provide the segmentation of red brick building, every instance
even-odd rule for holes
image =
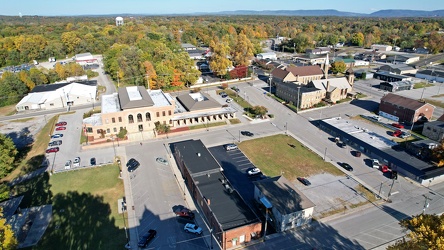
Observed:
[[[382,98],[380,103],[379,110],[379,114],[384,117],[387,117],[394,120],[398,119],[398,122],[404,122],[409,123],[416,122],[419,120],[431,120],[434,110],[434,106],[430,104],[406,97],[390,93]]]
[[[258,217],[250,208],[235,189],[232,186],[224,175],[223,170],[219,164],[205,146],[200,140],[189,140],[171,144],[173,153],[177,164],[182,174],[188,189],[200,208],[212,234],[222,249],[228,249],[237,247],[261,236],[262,232],[262,223]]]

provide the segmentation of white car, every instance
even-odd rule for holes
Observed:
[[[198,235],[202,234],[202,228],[201,228],[196,225],[191,223],[187,223],[184,228],[184,230],[185,232],[194,233]]]
[[[227,98],[226,101],[227,103],[231,103],[232,101],[232,99],[231,98]]]
[[[80,165],[80,157],[76,157],[73,162],[73,166],[75,167],[79,167]]]
[[[260,169],[256,167],[254,168],[253,168],[247,171],[247,174],[250,176],[256,175],[261,173]]]
[[[73,161],[70,160],[66,161],[65,165],[65,169],[70,169],[72,164],[72,162]]]
[[[372,159],[372,167],[375,168],[379,169],[380,165],[380,163],[378,159]]]

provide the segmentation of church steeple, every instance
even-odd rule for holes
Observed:
[[[328,53],[327,53],[324,65],[324,78],[327,79],[328,79],[329,62],[329,57]]]

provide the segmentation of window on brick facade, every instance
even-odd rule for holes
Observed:
[[[142,116],[140,113],[138,114],[137,115],[137,120],[138,122],[142,122],[143,121]]]
[[[162,111],[162,116],[165,116],[166,114],[166,112],[164,111]]]
[[[160,115],[160,113],[158,112],[156,112],[156,116],[159,117]]]
[[[122,122],[122,118],[120,117],[118,117],[118,121],[121,122]]]
[[[134,123],[134,120],[133,115],[129,115],[128,117],[129,123]]]
[[[112,123],[115,123],[116,122],[115,118],[112,118]]]

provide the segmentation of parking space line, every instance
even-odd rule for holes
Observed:
[[[239,167],[240,165],[240,167],[248,165],[252,167],[254,165],[250,163],[245,163],[243,164],[238,164]]]

